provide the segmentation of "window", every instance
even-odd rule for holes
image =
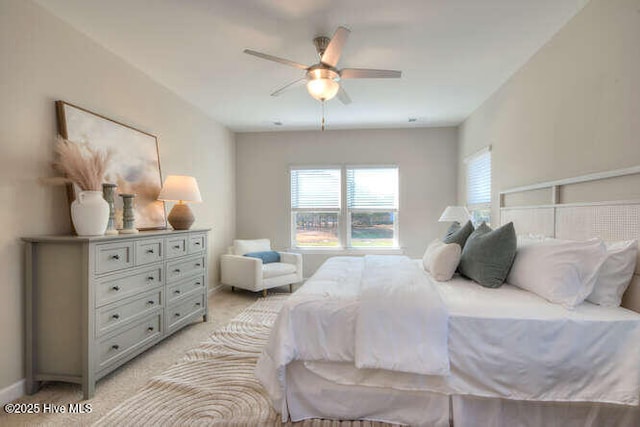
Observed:
[[[346,172],[347,180],[347,203],[350,228],[349,233],[351,247],[397,247],[397,224],[396,219],[398,208],[398,168],[347,168]]]
[[[291,201],[293,246],[298,247],[336,247],[340,246],[339,224],[341,208],[341,169],[291,169]]]
[[[491,218],[491,147],[487,147],[479,152],[467,158],[465,161],[467,165],[467,178],[466,182],[467,194],[467,205],[472,217],[472,222],[476,225],[484,221],[490,224]]]
[[[398,167],[344,167],[340,168],[292,168],[290,173],[291,181],[291,215],[292,245],[296,247],[337,248],[342,247],[365,248],[386,248],[397,247],[398,225]]]

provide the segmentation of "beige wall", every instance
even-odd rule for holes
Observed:
[[[399,167],[400,190],[399,235],[400,244],[410,256],[421,257],[428,243],[442,234],[447,226],[436,222],[444,207],[455,202],[456,182],[457,132],[456,128],[423,128],[419,129],[287,132],[241,133],[236,135],[237,201],[237,230],[238,238],[270,237],[275,248],[282,249],[290,247],[289,178],[289,165],[395,164]],[[317,255],[305,255],[305,277],[309,276],[327,256]]]
[[[50,163],[53,159],[53,138],[56,133],[54,100],[63,99],[157,135],[159,140],[162,169],[164,174],[189,174],[197,177],[205,203],[193,206],[197,219],[197,225],[214,227],[211,250],[216,256],[227,246],[235,233],[235,151],[233,134],[203,113],[122,60],[29,1],[17,0],[1,0],[0,6],[0,144],[2,152],[0,158],[0,223],[3,229],[0,241],[0,390],[23,378],[23,316],[22,247],[19,236],[46,233],[65,233],[70,231],[64,190],[37,184],[38,177],[51,175]],[[213,262],[213,278],[218,277],[217,266]]]
[[[589,173],[640,165],[640,56],[638,48],[640,41],[640,0],[592,0],[584,9],[552,38],[531,60],[464,122],[460,129],[459,172],[459,200],[465,200],[463,157],[490,143],[493,147],[493,215],[498,219],[498,192],[503,189]]]

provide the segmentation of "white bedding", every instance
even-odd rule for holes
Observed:
[[[450,371],[447,348],[448,334],[448,317],[438,292],[419,266],[405,257],[381,256],[339,257],[328,260],[308,282],[285,303],[275,323],[269,341],[258,362],[256,373],[275,403],[276,408],[282,407],[284,417],[287,405],[283,398],[286,385],[285,371],[288,364],[295,360],[344,362],[361,367],[388,369],[412,373],[446,374]]]
[[[355,346],[354,363],[357,368],[370,368],[428,375],[445,375],[449,373],[448,343],[448,315],[436,287],[423,272],[422,268],[405,256],[365,256],[364,261],[355,330]],[[352,262],[359,263],[359,259],[352,259]]]
[[[306,361],[307,368],[326,379],[337,383],[382,386],[408,390],[424,390],[442,393],[541,401],[581,401],[639,405],[640,386],[640,315],[625,309],[601,307],[586,302],[570,311],[526,291],[507,285],[497,289],[483,288],[465,279],[456,277],[450,282],[435,284],[449,313],[449,344],[450,374],[446,376],[408,374],[372,369],[357,369],[354,365],[354,336],[358,313],[362,258],[334,258],[322,267],[292,298],[288,315],[279,317],[265,352],[258,362],[257,374],[285,418],[287,410],[282,391],[286,386],[286,378],[280,364],[289,357]]]

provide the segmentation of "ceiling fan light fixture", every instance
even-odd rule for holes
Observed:
[[[307,81],[307,89],[309,94],[316,99],[320,101],[326,101],[331,99],[335,97],[338,92],[339,88],[339,83],[332,79],[328,78],[320,78]]]

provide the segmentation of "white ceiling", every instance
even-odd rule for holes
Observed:
[[[243,54],[243,49],[250,48],[310,65],[318,61],[311,39],[318,35],[331,36],[337,26],[344,25],[352,30],[338,67],[398,69],[404,72],[401,80],[349,80],[341,82],[354,102],[346,107],[336,99],[326,102],[327,128],[373,128],[454,125],[460,123],[503,83],[589,1],[581,0],[193,0],[36,0],[39,4],[118,55],[234,131],[319,129],[322,105],[308,95],[302,86],[274,98],[268,95],[275,89],[303,75],[303,71]],[[415,123],[408,123],[408,117],[418,118]],[[281,121],[283,126],[274,126],[273,121]]]

